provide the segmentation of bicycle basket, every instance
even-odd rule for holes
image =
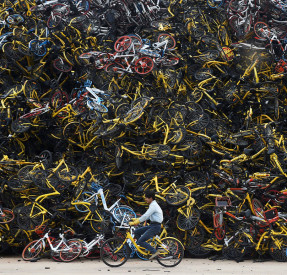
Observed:
[[[218,207],[227,207],[232,205],[229,197],[216,197],[215,202],[215,206]]]
[[[270,224],[277,221],[279,219],[278,212],[276,208],[272,208],[272,209],[265,211],[264,212],[264,217],[267,222],[268,223]]]

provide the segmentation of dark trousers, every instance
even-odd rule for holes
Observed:
[[[153,255],[156,251],[156,249],[146,242],[149,239],[160,233],[161,229],[161,225],[159,224],[149,224],[151,225],[147,226],[136,229],[134,233],[137,240],[137,244],[145,248],[151,252]]]

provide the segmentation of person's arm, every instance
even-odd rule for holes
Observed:
[[[143,222],[147,220],[152,215],[154,211],[154,207],[153,204],[150,204],[149,208],[148,209],[139,219],[140,222]]]

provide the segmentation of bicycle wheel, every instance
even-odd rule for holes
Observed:
[[[13,120],[11,124],[11,130],[16,133],[22,133],[26,132],[30,129],[32,125],[29,119],[26,119],[22,118],[24,119],[18,118],[20,119]]]
[[[96,69],[102,69],[106,67],[109,63],[111,59],[112,55],[108,53],[103,53],[99,54],[99,55],[95,57],[95,59],[94,63],[93,63]]]
[[[79,174],[77,169],[73,166],[70,165],[62,169],[57,170],[56,175],[61,181],[68,182],[72,182],[78,179],[78,174]]]
[[[62,16],[64,16],[60,13],[54,12],[52,12],[47,21],[47,27],[50,28],[54,28],[58,26],[61,22],[62,20]]]
[[[246,0],[231,0],[229,3],[229,7],[233,12],[240,13],[246,11],[249,6],[248,1]]]
[[[71,64],[69,64],[66,60],[61,58],[58,58],[54,60],[53,63],[54,68],[61,72],[68,72],[72,70],[72,68]]]
[[[184,256],[184,248],[180,241],[175,238],[171,237],[168,237],[161,239],[161,244],[157,244],[157,249],[163,250],[157,258],[157,260],[162,266],[167,267],[173,267],[179,264],[182,260]]]
[[[69,102],[69,95],[64,91],[59,88],[56,88],[51,94],[50,99],[49,97],[50,106],[55,109],[57,109],[63,106]]]
[[[127,243],[123,244],[124,240],[120,238],[111,238],[104,242],[101,248],[100,252],[102,261],[107,265],[111,267],[118,267],[122,265],[129,259],[130,255],[131,252],[129,246],[126,244]]]
[[[11,209],[3,208],[1,209],[0,210],[0,224],[5,224],[10,222],[14,220],[15,217],[13,211]]]
[[[165,198],[168,205],[175,206],[179,207],[186,203],[186,202],[190,196],[190,191],[188,187],[184,186],[177,186],[175,190],[171,189],[168,192],[168,193]]]
[[[188,207],[180,213],[178,214],[176,222],[178,228],[183,231],[190,230],[197,226],[198,223],[200,219],[200,214],[199,210],[195,208]]]
[[[122,64],[118,63],[112,63],[108,64],[105,68],[105,71],[110,75],[118,74],[122,74],[123,73],[125,68],[124,67]]]
[[[58,3],[56,5],[55,3],[52,7],[53,12],[56,12],[64,15],[65,16],[69,15],[70,11],[70,10],[69,6],[64,4]]]
[[[118,38],[114,45],[114,48],[116,52],[123,52],[127,50],[131,45],[132,41],[132,38],[128,36],[120,36],[122,37]]]
[[[23,167],[18,171],[18,178],[21,182],[22,183],[28,186],[29,184],[33,183],[33,181],[31,177],[31,173],[34,173],[32,172],[34,167],[33,165],[27,165]]]
[[[113,212],[113,216],[118,223],[123,224],[127,224],[132,218],[136,218],[136,214],[131,208],[124,206],[118,206],[120,207],[116,207]]]
[[[43,246],[42,241],[38,240],[33,240],[35,241],[30,242],[24,249],[22,253],[22,259],[26,261],[29,261],[38,257],[38,255],[42,252]]]
[[[132,39],[132,44],[136,52],[138,50],[142,47],[142,41],[140,37],[134,34],[129,34],[131,35],[127,35]]]
[[[80,241],[76,240],[71,240],[67,242],[67,246],[63,246],[63,247],[60,253],[60,259],[65,262],[69,262],[73,261],[80,256],[82,249],[82,244]]]
[[[63,249],[67,246],[63,243],[61,243],[61,244],[57,249],[56,251],[51,250],[50,253],[52,259],[57,262],[61,262],[62,261],[60,257],[60,253],[61,249]],[[57,247],[60,243],[61,242],[63,242],[59,239],[56,239],[52,241],[52,243],[53,247]]]
[[[250,245],[251,241],[247,238],[245,234],[241,233],[238,234],[238,235],[233,238],[229,243],[228,241],[228,246],[223,248],[223,254],[227,259],[234,260],[238,262],[242,260],[248,251],[248,246]]]
[[[146,153],[148,157],[158,159],[162,159],[166,157],[170,154],[171,148],[167,145],[158,144],[155,144],[151,145],[146,149]]]
[[[270,38],[271,34],[271,32],[268,26],[265,22],[256,22],[254,26],[254,31],[257,37],[264,39],[269,38]]]
[[[92,110],[94,110],[101,113],[106,113],[108,112],[108,108],[105,105],[97,103],[91,100],[88,100],[87,102],[87,106]]]
[[[171,128],[168,134],[167,141],[167,143],[169,143],[173,145],[177,145],[178,144],[182,141],[183,141],[186,135],[186,129],[183,127],[179,127],[181,126],[177,127]]]
[[[20,228],[24,230],[33,230],[38,226],[42,225],[44,221],[44,214],[42,210],[38,206],[31,204],[30,205],[24,206],[20,208],[17,214],[17,223],[19,227]],[[33,207],[33,212],[32,210]]]
[[[143,114],[144,113],[144,109],[140,106],[136,106],[132,108],[124,115],[123,122],[126,124],[134,122],[140,118]]]
[[[41,42],[39,40],[35,39],[36,40],[31,40],[29,43],[29,48],[32,53],[38,56],[44,56],[47,52],[46,47],[41,45]]]
[[[161,33],[163,34],[159,34],[158,39],[157,38],[158,42],[160,42],[167,41],[166,48],[167,49],[172,49],[176,46],[176,42],[174,38],[169,34],[165,33]]]
[[[164,57],[162,61],[161,62],[162,66],[167,66],[165,67],[173,66],[177,65],[179,62],[179,58],[175,57]]]
[[[273,259],[279,262],[286,262],[287,260],[287,237],[285,236],[272,236],[272,238],[269,245],[269,253]]]
[[[83,192],[81,194],[76,201],[76,202],[80,201],[81,202],[87,202],[96,205],[97,203],[97,196],[93,196],[94,194],[94,193],[87,191]],[[77,210],[78,211],[84,213],[89,211],[89,208],[87,206],[78,204],[79,205],[75,205],[75,207]]]
[[[8,178],[8,187],[12,190],[17,192],[25,190],[28,188],[29,188],[30,183],[27,183],[21,182],[17,175],[13,175]]]
[[[154,63],[152,59],[148,57],[141,57],[135,62],[135,66],[134,67],[135,71],[139,74],[146,74],[152,71],[153,67],[154,67]]]

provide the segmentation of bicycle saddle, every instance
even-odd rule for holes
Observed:
[[[247,154],[245,155],[250,156],[252,154],[253,150],[252,148],[248,149],[249,148],[244,148],[243,152],[245,153],[243,154]]]

